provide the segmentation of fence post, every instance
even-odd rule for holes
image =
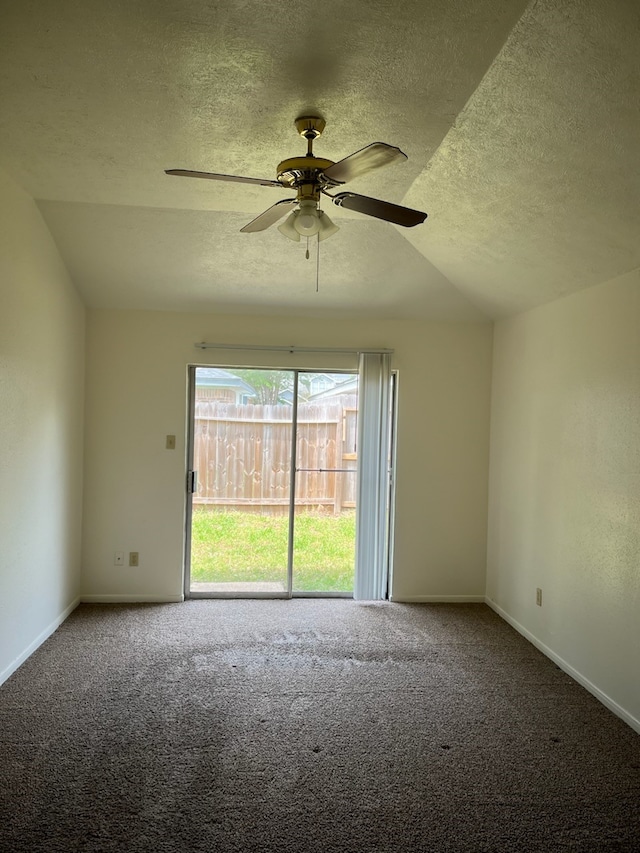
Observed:
[[[335,459],[335,468],[342,468],[344,464],[342,458],[343,452],[344,432],[345,428],[344,421],[345,414],[344,407],[340,404],[340,414],[335,423],[336,429],[336,437],[335,444],[336,448]],[[336,472],[334,476],[334,515],[340,514],[342,509],[342,497],[344,478],[344,474]]]

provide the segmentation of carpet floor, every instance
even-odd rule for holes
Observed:
[[[414,605],[299,599],[291,601],[196,600],[168,605],[80,606],[0,689],[0,850],[4,853],[108,852],[157,853],[385,853],[478,851],[634,851],[640,851],[640,737],[553,664],[484,605]]]

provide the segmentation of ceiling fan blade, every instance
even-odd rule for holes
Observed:
[[[210,179],[215,180],[236,182],[268,186],[283,187],[283,184],[275,180],[237,176],[222,174],[176,169],[164,170],[167,175],[181,176],[185,177]]]
[[[336,205],[406,227],[412,227],[423,222],[427,217],[426,213],[380,200],[348,192],[343,192],[331,197]]]
[[[291,207],[295,206],[298,202],[297,198],[278,201],[242,228],[240,230],[245,233],[261,231],[266,229],[285,215]]]
[[[341,160],[324,170],[324,174],[331,182],[340,183],[345,183],[359,176],[372,170],[386,165],[396,160],[407,160],[407,156],[398,148],[381,142],[375,142]]]

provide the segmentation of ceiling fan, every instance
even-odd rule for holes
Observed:
[[[374,169],[408,158],[399,148],[380,142],[373,143],[336,162],[313,155],[313,141],[323,133],[326,123],[322,116],[306,115],[296,119],[295,124],[299,134],[307,141],[307,155],[285,159],[277,166],[277,180],[246,177],[179,169],[165,170],[168,175],[218,180],[294,189],[297,196],[278,201],[242,228],[245,233],[265,230],[291,211],[278,230],[293,241],[317,235],[320,242],[333,234],[339,229],[319,207],[321,194],[328,196],[336,205],[406,227],[413,227],[428,218],[426,213],[351,192],[328,192]]]

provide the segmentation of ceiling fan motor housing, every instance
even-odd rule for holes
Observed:
[[[331,186],[330,182],[321,177],[326,169],[333,165],[335,161],[308,155],[299,157],[288,158],[280,163],[277,168],[277,180],[285,186],[296,188],[304,186],[314,186],[313,195],[318,199],[321,186]]]

